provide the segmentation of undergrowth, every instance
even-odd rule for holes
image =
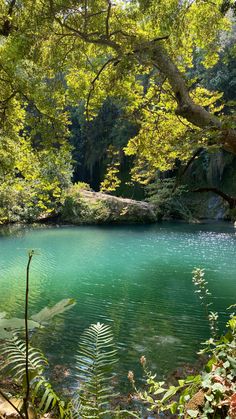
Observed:
[[[211,294],[208,289],[208,284],[205,278],[204,270],[198,268],[193,271],[193,282],[196,288],[195,291],[199,298],[200,302],[203,306],[209,322],[210,332],[211,338],[203,343],[203,349],[199,350],[199,355],[207,355],[207,361],[203,369],[199,374],[189,376],[179,380],[177,385],[168,385],[163,381],[157,381],[156,376],[148,368],[146,359],[143,355],[140,360],[143,370],[146,383],[146,390],[139,390],[136,386],[134,374],[130,370],[128,376],[137,397],[141,402],[146,404],[147,408],[158,415],[164,412],[169,412],[179,418],[224,419],[236,419],[236,316],[232,312],[227,323],[227,331],[225,335],[218,337],[218,314],[208,310],[211,304],[210,299]],[[236,305],[229,307],[229,309],[233,309]]]

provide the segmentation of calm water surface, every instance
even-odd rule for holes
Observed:
[[[208,336],[208,325],[204,317],[204,312],[193,290],[191,273],[194,267],[205,268],[210,290],[214,296],[212,310],[221,312],[223,322],[226,318],[226,308],[236,301],[236,237],[234,228],[228,224],[187,225],[171,223],[147,226],[91,227],[67,227],[29,228],[18,230],[10,235],[4,229],[0,230],[0,311],[7,311],[9,317],[23,317],[25,268],[27,261],[27,249],[34,249],[38,251],[32,262],[30,293],[30,313],[35,313],[47,305],[52,305],[64,298],[72,297],[77,300],[77,305],[67,312],[59,316],[47,327],[37,332],[33,338],[35,342],[48,356],[52,365],[66,365],[72,374],[66,378],[69,386],[74,381],[74,356],[82,331],[92,323],[100,321],[111,325],[119,351],[120,361],[118,369],[121,380],[125,379],[128,370],[133,369],[139,374],[138,362],[141,355],[146,355],[150,365],[160,377],[184,363],[194,361],[201,342]]]

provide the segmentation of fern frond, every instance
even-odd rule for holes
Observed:
[[[59,410],[60,418],[64,418],[66,415],[66,407],[65,403],[56,393],[53,389],[51,385],[45,378],[46,377],[40,376],[42,377],[37,377],[37,381],[36,379],[32,384],[32,403],[34,404],[36,398],[39,398],[40,401],[38,406],[37,409],[40,413],[45,414],[49,409],[53,410],[52,409],[57,406]]]
[[[2,353],[3,357],[5,361],[1,367],[0,370],[4,370],[13,375],[17,380],[23,380],[25,375],[26,351],[26,347],[25,342],[20,339],[15,333],[12,339],[4,343]],[[28,364],[29,372],[32,379],[32,375],[40,375],[43,371],[47,364],[47,360],[41,352],[32,347],[29,348]]]
[[[79,397],[75,404],[74,413],[74,417],[80,418],[97,418],[106,417],[108,411],[110,399],[115,396],[112,381],[112,367],[117,361],[116,357],[117,353],[114,348],[113,335],[110,326],[99,323],[90,326],[84,333],[81,338],[79,353],[76,357],[77,377],[81,385],[79,392]]]
[[[44,377],[44,371],[48,363],[42,352],[30,346],[29,348],[28,361],[29,376],[30,380],[31,402],[35,407],[35,401],[36,397],[40,401],[37,404],[36,410],[43,414],[57,405],[61,419],[66,417],[66,411],[65,402],[61,400],[59,396],[56,394],[51,385]],[[0,368],[0,371],[5,372],[21,382],[24,388],[25,378],[26,352],[26,347],[25,342],[20,339],[15,333],[13,337],[10,341],[6,341],[3,347],[2,355],[5,360],[3,364]]]

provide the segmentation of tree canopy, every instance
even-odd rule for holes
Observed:
[[[112,98],[123,107],[128,118],[139,126],[139,132],[127,143],[126,154],[136,156],[136,168],[133,173],[140,181],[147,171],[170,169],[177,159],[188,160],[199,147],[222,147],[236,154],[236,141],[235,120],[231,111],[224,115],[222,93],[207,90],[191,72],[197,54],[205,69],[216,65],[221,51],[230,36],[233,24],[233,1],[219,0],[208,1],[202,0],[56,0],[1,0],[0,41],[0,81],[1,145],[0,150],[5,166],[18,167],[21,163],[14,161],[12,149],[19,146],[25,141],[36,150],[65,147],[65,139],[68,134],[68,106],[76,106],[83,101],[87,120],[92,119],[107,97]],[[17,153],[18,161],[21,154]]]

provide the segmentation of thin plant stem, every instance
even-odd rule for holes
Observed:
[[[29,294],[29,280],[30,266],[34,252],[35,251],[31,250],[28,256],[28,260],[26,272],[26,280],[25,301],[25,337],[26,353],[25,364],[26,386],[26,390],[24,400],[23,398],[24,407],[25,419],[29,419],[28,410],[29,399],[30,393],[30,389],[29,368],[29,337],[28,320],[28,316]]]
[[[0,395],[11,405],[22,419],[25,419],[24,415],[20,412],[20,411],[11,401],[0,389]]]

